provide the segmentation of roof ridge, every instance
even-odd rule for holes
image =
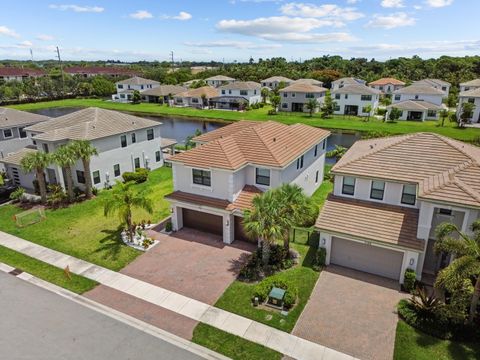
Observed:
[[[456,176],[457,173],[474,164],[470,161],[466,161],[466,162],[459,164],[452,168],[450,168],[444,171],[430,176],[425,178],[422,183],[438,178],[440,181],[448,177],[448,180],[444,181],[440,184],[436,186],[434,184],[428,191],[424,191],[423,194],[428,194],[438,190],[444,188],[454,182],[455,182]]]
[[[245,157],[238,144],[233,137],[227,136],[227,137],[214,140],[213,141],[213,142],[217,142],[221,149],[225,155],[225,157],[232,168],[234,167],[229,155],[228,154],[224,147],[224,142],[231,140],[240,151],[241,156],[244,161],[246,161]],[[208,145],[208,142],[207,144],[204,145]]]
[[[467,184],[460,179],[455,176],[454,179],[454,183],[464,191],[466,192],[476,200],[479,202],[480,202],[480,194],[472,188]]]
[[[434,133],[430,133],[435,136],[451,147],[455,149],[463,154],[468,157],[471,161],[480,165],[480,163],[478,159],[471,155],[463,149],[456,144],[456,143],[452,141],[453,139],[448,138],[442,135]]]

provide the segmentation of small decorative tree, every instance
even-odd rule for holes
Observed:
[[[371,115],[372,109],[372,105],[370,104],[368,105],[366,105],[363,110],[364,110],[364,112],[368,113],[367,120],[365,121],[369,121]]]
[[[473,113],[475,108],[475,104],[473,103],[468,102],[464,102],[461,107],[461,111],[460,116],[458,120],[458,123],[459,127],[464,127],[465,124],[473,117]]]
[[[392,107],[389,113],[388,117],[388,121],[390,122],[394,122],[398,120],[401,116],[402,115],[402,111],[399,109],[395,107]]]
[[[263,104],[264,103],[266,103],[269,96],[270,96],[270,92],[268,88],[265,87],[261,89],[261,95]]]
[[[307,109],[309,112],[310,117],[313,117],[314,112],[316,111],[319,106],[319,102],[314,98],[310,99],[309,99],[307,103],[305,105]]]
[[[141,101],[141,95],[139,91],[138,90],[134,90],[132,98],[132,103],[135,104],[139,104]]]
[[[448,118],[449,114],[448,110],[446,109],[444,109],[440,111],[441,126],[443,127],[444,125],[444,121],[445,123],[446,118]]]
[[[278,108],[281,101],[281,100],[280,96],[271,94],[273,95],[270,96],[270,102],[272,106],[274,112],[276,113],[278,112]]]
[[[321,117],[324,118],[328,118],[333,114],[335,110],[336,104],[332,99],[330,92],[327,92],[325,99],[321,108]]]

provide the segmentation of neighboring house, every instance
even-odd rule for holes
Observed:
[[[139,168],[155,169],[163,165],[163,158],[160,134],[161,123],[151,120],[114,111],[96,108],[87,108],[78,111],[30,126],[25,129],[37,149],[23,149],[0,160],[5,166],[7,170],[7,176],[17,184],[22,186],[29,190],[33,190],[32,174],[25,174],[20,165],[21,158],[29,151],[40,151],[52,153],[60,146],[68,143],[73,140],[87,140],[98,150],[98,155],[91,158],[91,174],[85,174],[82,162],[79,160],[72,168],[74,186],[84,188],[85,176],[91,176],[93,185],[97,188],[103,188],[114,184],[116,179],[121,180],[122,173],[132,171]],[[65,188],[65,183],[63,170],[55,164],[51,164],[45,171],[46,179],[49,184],[59,184]]]
[[[15,67],[0,67],[0,81],[6,81],[4,82],[13,81],[23,81],[31,78],[35,79],[41,77],[46,76],[45,71],[40,69],[21,68]]]
[[[187,90],[187,88],[182,86],[176,85],[161,85],[154,88],[145,90],[141,94],[142,100],[146,102],[153,103],[166,103],[176,95]]]
[[[461,83],[459,84],[460,92],[462,92],[472,90],[479,88],[480,88],[480,79],[475,79],[470,81]]]
[[[339,114],[359,116],[370,116],[374,114],[379,102],[379,98],[381,93],[380,91],[359,83],[344,85],[331,91],[331,96],[336,105],[334,110],[334,114]],[[369,106],[371,106],[371,110],[367,111]]]
[[[294,80],[281,76],[274,76],[267,78],[268,79],[261,80],[261,86],[263,87],[267,87],[273,90],[277,89],[280,83],[284,83],[286,86],[290,85],[293,81]]]
[[[213,76],[205,79],[205,81],[208,86],[217,87],[231,83],[235,82],[235,79],[227,76],[221,75],[216,75],[218,76]]]
[[[138,75],[138,72],[130,69],[118,66],[109,67],[107,66],[72,66],[64,68],[64,72],[73,76],[83,77],[86,78],[93,77],[99,75],[113,77],[136,76]]]
[[[334,190],[327,200],[316,222],[315,226],[320,233],[319,245],[326,249],[326,263],[339,265],[397,280],[402,284],[406,268],[415,269],[417,279],[421,280],[424,275],[434,276],[454,258],[446,253],[437,254],[434,250],[436,238],[436,228],[441,222],[455,223],[461,231],[469,233],[471,224],[480,217],[480,148],[432,133],[416,133],[407,135],[357,141],[331,170],[334,177]]]
[[[160,86],[160,83],[154,80],[147,79],[136,76],[134,77],[119,81],[115,83],[117,92],[116,94],[112,95],[112,101],[127,102],[132,101],[133,96],[133,92],[136,90],[140,92]]]
[[[303,188],[307,195],[311,195],[322,184],[327,140],[330,131],[301,124],[287,125],[272,121],[260,122],[240,121],[192,139],[200,145],[190,150],[172,157],[168,161],[172,163],[174,192],[166,197],[171,203],[172,211],[172,223],[175,231],[185,227],[194,228],[222,236],[223,242],[229,244],[236,240],[246,240],[242,225],[243,211],[251,208],[253,198],[264,191],[277,187],[284,183],[296,184]]]
[[[312,99],[316,99],[320,107],[324,100],[327,91],[328,90],[322,87],[302,82],[294,82],[294,83],[280,90],[279,92],[281,100],[280,111],[297,112],[307,112],[310,110],[304,105]]]
[[[255,104],[261,102],[261,84],[251,81],[241,82],[240,80],[235,82],[218,87],[218,96],[211,98],[210,102],[212,106],[219,109],[240,110],[244,109],[245,106]]]
[[[403,113],[399,120],[413,120],[417,121],[434,120],[438,120],[440,111],[446,108],[442,102],[445,93],[441,90],[428,85],[418,84],[418,83],[400,89],[393,92],[392,103],[391,105],[387,107],[387,117],[393,107],[400,109]]]
[[[174,104],[177,106],[188,107],[203,108],[208,107],[211,99],[218,96],[219,91],[215,88],[210,86],[205,86],[199,88],[186,90],[186,91],[179,93],[174,96]]]
[[[459,100],[457,108],[457,117],[459,118],[462,112],[462,103],[469,102],[474,104],[473,114],[470,120],[473,123],[480,123],[480,87],[479,87],[468,90],[459,93]]]
[[[303,78],[295,80],[291,83],[291,85],[296,84],[302,84],[313,85],[321,87],[323,87],[323,82],[315,79],[307,78]]]
[[[3,159],[11,153],[15,152],[31,144],[31,139],[29,139],[25,128],[31,125],[51,119],[46,116],[23,111],[16,110],[11,108],[0,108],[0,159]]]
[[[377,90],[381,91],[383,94],[390,95],[395,91],[400,89],[404,87],[405,83],[404,82],[397,79],[388,77],[389,78],[382,78],[375,81],[369,83],[368,86]]]
[[[442,91],[444,94],[444,98],[448,97],[451,84],[447,82],[440,79],[424,79],[422,80],[416,81],[411,84],[414,85],[425,85],[430,86]]]
[[[360,84],[361,85],[365,85],[367,81],[360,79],[351,77],[347,77],[345,78],[341,78],[336,80],[331,83],[331,90],[336,90],[348,85],[356,85]]]

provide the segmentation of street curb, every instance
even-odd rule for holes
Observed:
[[[26,272],[23,272],[18,275],[13,275],[20,279],[70,300],[137,329],[143,332],[174,345],[179,348],[184,349],[207,360],[231,360],[231,359],[192,342],[184,339],[152,325],[99,303],[63,288],[36,277]],[[15,268],[0,262],[0,271],[8,274]]]

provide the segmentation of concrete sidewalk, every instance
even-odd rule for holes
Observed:
[[[68,266],[71,272],[96,281],[102,284],[153,304],[243,338],[265,346],[293,358],[301,360],[353,360],[353,357],[290,334],[212,306],[196,300],[131,277],[110,270],[42,246],[0,231],[0,244],[14,250],[60,268]]]

